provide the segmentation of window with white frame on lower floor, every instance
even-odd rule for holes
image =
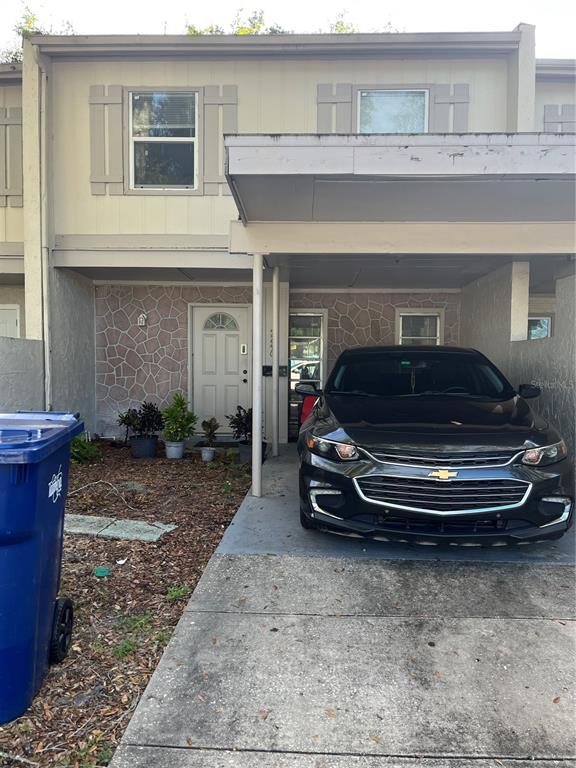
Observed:
[[[198,169],[198,119],[197,91],[134,91],[129,94],[130,188],[136,190],[192,190],[197,187]]]
[[[444,333],[444,314],[442,310],[404,309],[396,309],[396,342],[401,345],[438,345],[443,343]]]
[[[530,316],[528,319],[528,339],[531,340],[547,338],[551,337],[552,333],[552,318],[549,314],[548,316]]]

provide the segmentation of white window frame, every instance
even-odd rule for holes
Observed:
[[[199,135],[199,95],[197,90],[191,89],[141,89],[136,88],[128,90],[128,136],[129,158],[129,190],[134,191],[143,191],[160,192],[165,191],[184,192],[197,191],[199,187],[199,149],[198,145]],[[195,124],[193,137],[133,137],[133,119],[132,98],[134,94],[141,94],[152,95],[157,93],[182,95],[189,94],[195,98]],[[194,147],[194,186],[167,186],[145,185],[134,185],[134,144],[143,142],[174,143],[192,143]]]
[[[542,338],[552,338],[552,317],[550,314],[546,315],[534,315],[530,314],[528,318],[528,325],[531,320],[548,320],[548,335]],[[528,341],[537,341],[543,339],[531,338],[528,336]]]
[[[429,89],[423,88],[360,88],[357,94],[357,121],[356,130],[359,135],[371,135],[368,133],[364,133],[360,131],[361,111],[361,101],[363,93],[379,93],[383,92],[396,93],[425,93],[424,112],[424,129],[421,134],[427,134],[429,130],[429,109],[430,93]]]
[[[411,316],[419,316],[428,317],[433,316],[437,318],[437,326],[436,345],[442,345],[444,342],[444,336],[445,316],[444,309],[408,308],[396,308],[395,328],[396,344],[403,345],[402,322],[404,317]],[[406,337],[408,339],[421,338],[423,337]]]
[[[21,338],[21,306],[18,304],[0,304],[0,310],[16,310],[17,335],[13,337],[5,337],[8,338]]]

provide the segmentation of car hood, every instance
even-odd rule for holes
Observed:
[[[541,445],[557,439],[545,422],[534,415],[525,400],[518,396],[505,401],[467,400],[459,397],[390,399],[327,395],[322,405],[320,416],[324,435],[335,430],[345,432],[354,443],[361,445],[389,445],[427,447],[466,446],[470,448],[477,446],[490,446],[520,448],[528,444]]]

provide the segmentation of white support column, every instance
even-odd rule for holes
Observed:
[[[252,361],[253,365],[252,378],[253,397],[252,402],[252,495],[259,498],[262,494],[262,433],[263,387],[262,374],[263,354],[262,350],[263,342],[262,328],[263,324],[263,254],[253,254],[253,318]]]
[[[279,341],[279,305],[280,283],[280,271],[277,265],[273,270],[272,295],[272,434],[273,456],[279,456],[279,360],[280,356]]]

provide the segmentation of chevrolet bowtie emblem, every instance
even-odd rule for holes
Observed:
[[[433,477],[442,480],[448,480],[458,476],[458,472],[455,472],[444,469],[438,469],[440,470],[435,470],[429,473],[428,477]]]

